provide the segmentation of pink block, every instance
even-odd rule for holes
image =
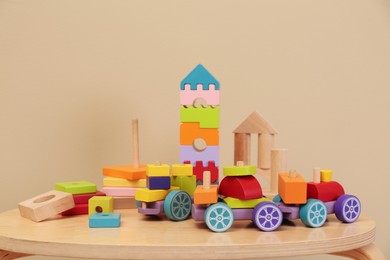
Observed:
[[[121,197],[131,197],[135,196],[135,191],[139,188],[127,187],[103,187],[102,191],[108,196]]]
[[[198,90],[192,90],[190,89],[190,85],[185,85],[185,90],[181,90],[180,93],[180,104],[184,106],[192,106],[197,99],[203,99],[209,107],[210,106],[215,106],[220,105],[220,92],[219,90],[215,90],[215,85],[213,89],[211,86],[209,90],[204,90],[201,88],[196,89]]]

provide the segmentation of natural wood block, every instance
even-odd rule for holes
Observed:
[[[52,190],[22,202],[18,204],[19,210],[21,216],[37,222],[56,216],[56,215],[72,208],[75,206],[72,194],[65,192],[60,191]]]

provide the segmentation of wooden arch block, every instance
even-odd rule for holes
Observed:
[[[72,194],[65,192],[60,191],[52,190],[22,202],[18,204],[19,211],[21,216],[27,218],[36,222],[39,222],[52,217],[56,216],[56,215],[72,208],[75,206]]]
[[[250,175],[248,176],[239,176],[241,177],[233,176],[228,176],[222,179],[219,188],[219,194],[228,197],[236,198],[241,200],[245,200],[261,198],[263,195],[261,186],[257,179],[254,176]]]

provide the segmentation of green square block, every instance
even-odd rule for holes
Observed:
[[[173,176],[171,181],[171,185],[179,187],[179,189],[185,191],[192,197],[196,188],[196,176],[194,175],[191,176]]]
[[[78,194],[95,193],[97,190],[96,184],[90,182],[84,181],[76,181],[72,182],[67,182],[55,183],[55,190],[66,192],[73,194]]]
[[[194,106],[186,107],[182,106],[180,110],[180,121],[181,123],[190,122],[199,122],[200,124],[200,128],[219,128],[220,111],[220,107],[219,106],[213,107],[209,106],[205,107],[200,106],[198,107],[192,107]]]

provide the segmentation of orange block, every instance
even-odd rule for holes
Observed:
[[[131,165],[125,165],[123,166],[118,166],[104,167],[103,170],[103,175],[106,176],[112,177],[121,178],[129,180],[134,180],[145,179],[146,177],[146,165],[141,165],[137,168],[135,168]]]
[[[181,123],[180,128],[180,144],[183,145],[193,145],[194,140],[200,138],[206,141],[207,146],[214,146],[219,145],[219,129],[217,128],[200,128],[200,123],[198,122],[191,122],[187,123]]]
[[[203,188],[203,185],[198,185],[195,190],[194,193],[194,204],[208,204],[217,203],[218,201],[218,185],[211,185],[210,188],[206,189]]]
[[[295,177],[290,177],[290,173],[279,173],[278,187],[278,191],[284,203],[289,204],[302,204],[306,203],[307,199],[307,184],[304,178],[297,172]]]

